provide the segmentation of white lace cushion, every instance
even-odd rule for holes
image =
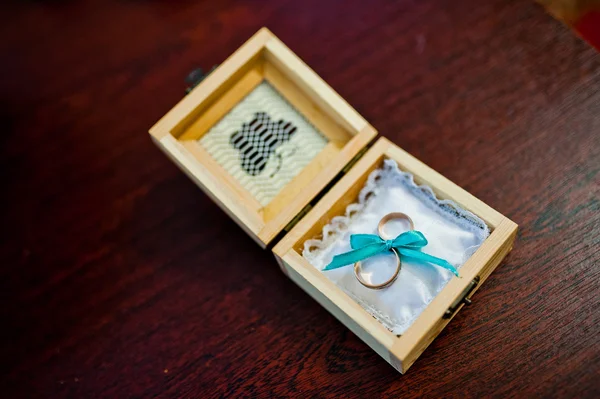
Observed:
[[[438,200],[429,187],[416,185],[411,174],[400,171],[396,162],[388,159],[384,161],[383,167],[372,172],[356,203],[349,205],[344,216],[336,216],[323,228],[322,239],[307,240],[304,244],[303,257],[321,271],[335,255],[351,250],[349,242],[350,235],[360,233],[377,234],[377,226],[381,218],[390,212],[403,212],[411,217],[417,230],[423,232],[429,243],[422,251],[444,259],[459,269],[489,235],[489,230],[483,220],[448,200]],[[403,258],[401,271],[396,281],[390,286],[382,290],[367,289],[357,281],[351,265],[323,272],[330,279],[391,331],[396,334],[402,334],[406,330],[453,276],[449,271],[434,265]],[[370,283],[380,283],[388,279],[393,273],[395,266],[395,256],[391,253],[373,257],[363,262],[363,279]],[[394,236],[407,229],[409,224],[401,221],[386,224],[386,234]]]

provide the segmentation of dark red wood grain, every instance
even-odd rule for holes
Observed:
[[[598,397],[600,393],[600,55],[531,1],[280,1],[29,1],[2,6],[0,81],[0,172],[2,177],[0,266],[1,330],[0,392],[2,397],[214,397],[222,396],[381,397]],[[146,131],[184,95],[183,78],[192,68],[220,63],[261,26],[268,26],[383,134],[519,224],[521,228],[515,249],[475,296],[473,305],[460,313],[403,377],[283,275],[269,252],[261,250],[152,144]]]

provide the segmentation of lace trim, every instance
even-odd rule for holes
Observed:
[[[378,183],[383,178],[390,178],[404,185],[433,210],[462,227],[471,231],[482,241],[489,236],[490,232],[488,227],[483,220],[472,213],[462,208],[452,200],[439,200],[429,186],[415,184],[413,174],[401,171],[394,160],[386,159],[382,168],[374,170],[369,176],[364,188],[359,192],[358,201],[347,206],[344,216],[333,217],[330,222],[323,227],[321,237],[305,241],[302,255],[310,262],[317,257],[319,251],[329,246],[351,221],[353,217],[359,213],[367,206],[369,199],[376,195],[381,188]],[[467,248],[463,263],[475,252],[478,246]]]

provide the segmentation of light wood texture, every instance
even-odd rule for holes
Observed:
[[[371,171],[380,166],[380,161],[384,152],[389,148],[390,144],[387,140],[380,138],[361,158],[348,172],[318,203],[315,208],[304,217],[274,248],[274,252],[283,254],[282,249],[294,248],[297,252],[301,252],[305,241],[321,235],[322,228],[335,216],[344,214],[346,207],[355,201],[363,187]]]
[[[264,79],[267,81],[289,101],[292,106],[302,114],[321,132],[327,137],[330,142],[341,148],[351,139],[351,134],[339,125],[316,104],[310,98],[303,94],[299,88],[270,62],[265,62],[264,67]]]
[[[336,144],[329,142],[313,160],[274,198],[264,208],[263,216],[265,221],[268,222],[276,217],[289,206],[292,199],[301,194],[302,190],[312,182],[318,174],[322,172],[327,166],[331,159],[335,158],[340,151]]]
[[[481,278],[478,288],[511,249],[517,230],[517,225],[390,142],[384,138],[380,138],[353,167],[286,236],[275,246],[273,251],[283,264],[288,275],[400,372],[404,373],[449,322],[441,317],[456,298],[460,296],[471,280],[477,276]],[[404,334],[400,337],[394,337],[390,346],[384,346],[390,341],[383,341],[370,335],[372,331],[377,331],[376,325],[382,328],[381,324],[360,307],[349,297],[339,290],[321,273],[300,256],[304,241],[320,236],[322,228],[333,216],[344,214],[346,206],[355,201],[371,171],[380,166],[385,158],[395,159],[403,170],[413,174],[417,182],[428,185],[443,198],[452,200],[484,219],[492,229],[492,233],[461,269],[461,277],[452,279]],[[293,278],[297,275],[311,275],[310,279]],[[350,308],[348,302],[357,305]]]
[[[376,131],[336,93],[268,30],[264,27],[203,81],[149,131],[165,152],[174,151],[171,155],[186,172],[194,177],[194,181],[229,214],[264,248],[303,210],[376,135]],[[263,207],[205,151],[194,143],[264,79],[268,81],[324,135],[329,139],[329,143],[270,203]]]
[[[255,67],[260,60],[262,51],[266,43],[274,37],[267,28],[262,28],[217,68],[212,72],[197,86],[164,116],[150,129],[150,134],[158,140],[169,133],[177,137],[189,124],[225,93],[248,71]]]
[[[211,105],[206,111],[198,115],[197,119],[177,138],[182,141],[189,140],[198,140],[207,132],[237,104],[263,81],[262,63],[257,63],[257,65],[249,71],[237,82]]]
[[[264,223],[257,213],[253,212],[249,204],[238,201],[240,199],[228,194],[234,192],[234,188],[226,186],[227,182],[221,176],[217,177],[208,170],[199,165],[189,151],[178,141],[170,135],[166,135],[160,140],[153,139],[158,147],[172,160],[218,205],[263,248],[267,246],[257,239],[254,232],[263,228]]]
[[[287,202],[287,206],[281,208],[278,213],[274,215],[259,233],[259,239],[264,242],[269,242],[283,230],[287,225],[303,208],[309,204],[313,197],[327,186],[353,157],[365,147],[376,135],[376,131],[368,124],[362,131],[354,136],[338,154],[335,158],[331,159],[329,163],[309,182],[305,189],[298,190],[295,195],[284,194],[288,198],[276,198],[279,203],[283,204]]]
[[[265,46],[265,59],[271,63],[289,79],[293,82],[317,104],[323,111],[332,116],[337,123],[351,132],[358,132],[364,129],[368,123],[343,99],[312,70],[287,47],[278,39],[274,37],[273,39],[268,41]]]
[[[186,150],[192,155],[194,159],[202,159],[203,173],[212,176],[217,176],[221,187],[226,187],[228,191],[234,193],[241,201],[248,213],[254,215],[259,215],[259,219],[262,220],[263,206],[230,175],[226,171],[197,141],[179,141],[180,147]]]

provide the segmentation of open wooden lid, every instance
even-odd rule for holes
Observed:
[[[150,129],[150,134],[159,147],[183,170],[263,248],[275,239],[377,134],[374,128],[362,117],[313,71],[265,27],[257,33],[216,69]],[[275,90],[325,138],[325,143],[316,155],[267,202],[257,199],[240,180],[233,176],[222,161],[209,152],[200,144],[203,137],[245,98],[263,82],[267,82]],[[300,130],[295,134],[304,134]]]

